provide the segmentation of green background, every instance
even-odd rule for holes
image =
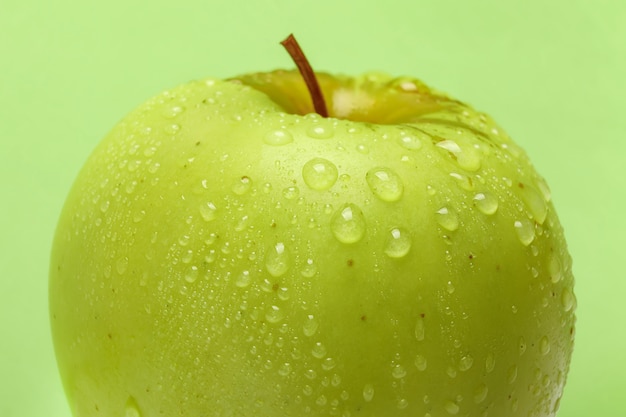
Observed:
[[[153,1],[38,1],[0,1],[0,417],[70,417],[54,360],[47,317],[47,273],[50,243],[61,205],[77,172],[94,146],[125,113],[161,90],[197,77],[220,76],[291,66],[290,60],[278,42],[294,31],[317,69],[351,74],[373,69],[415,76],[491,114],[526,149],[540,172],[547,178],[573,254],[579,317],[575,354],[559,417],[623,417],[626,382],[626,281],[623,273],[626,225],[624,97],[626,93],[626,2],[606,0],[535,0],[515,1],[389,0],[379,1],[303,0]]]

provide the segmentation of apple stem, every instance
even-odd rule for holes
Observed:
[[[314,72],[309,62],[294,36],[291,33],[286,39],[280,42],[287,51],[295,63],[305,82],[312,100],[315,112],[324,117],[328,117],[328,113],[325,100]]]

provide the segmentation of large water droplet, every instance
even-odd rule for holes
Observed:
[[[281,321],[284,317],[284,312],[277,306],[274,305],[270,307],[270,308],[266,313],[265,317],[268,322],[271,323],[277,323]]]
[[[279,375],[283,376],[287,376],[292,373],[292,368],[291,364],[286,362],[286,363],[281,364],[278,371]]]
[[[264,142],[269,145],[280,146],[288,144],[293,142],[293,137],[291,133],[287,131],[282,129],[277,129],[279,130],[274,130],[267,133],[263,138]]]
[[[423,341],[425,337],[425,326],[424,319],[421,315],[417,320],[414,332],[415,332],[415,336],[418,341]]]
[[[250,284],[251,280],[251,278],[248,270],[243,270],[237,277],[235,281],[236,286],[241,288],[245,288],[246,287]]]
[[[370,170],[366,173],[366,180],[372,192],[380,199],[384,201],[391,202],[397,201],[402,197],[404,189],[403,183],[399,176],[392,169],[378,167]]]
[[[416,368],[420,371],[424,371],[427,367],[427,360],[423,355],[417,354],[414,361]]]
[[[192,283],[196,281],[198,277],[199,273],[198,267],[197,266],[193,266],[187,270],[185,274],[185,281],[189,283]]]
[[[474,401],[477,405],[478,404],[482,403],[486,398],[488,394],[488,388],[486,384],[482,383],[475,389],[474,394]]]
[[[445,410],[451,415],[456,415],[460,412],[460,408],[459,404],[454,401],[447,401],[444,405]]]
[[[343,243],[349,244],[357,242],[364,236],[366,228],[366,222],[363,214],[359,207],[351,203],[349,203],[344,205],[341,209],[337,210],[331,219],[331,230],[337,240]]]
[[[487,373],[491,373],[494,370],[495,366],[495,357],[493,353],[488,353],[488,354],[485,361],[485,370]]]
[[[518,373],[518,369],[516,365],[513,365],[508,369],[507,374],[507,380],[509,384],[513,384],[516,381]]]
[[[532,216],[539,224],[543,224],[546,218],[548,209],[547,204],[543,196],[535,189],[529,185],[520,183],[520,188],[522,188],[522,198],[526,204]]]
[[[392,229],[387,238],[384,251],[386,255],[392,258],[401,258],[407,255],[411,247],[412,242],[409,233],[405,229],[401,228]]]
[[[446,150],[454,155],[460,167],[469,171],[477,171],[481,166],[481,158],[478,149],[474,148],[473,146],[467,145],[462,148],[458,145],[458,143],[452,140],[443,140],[435,145]]]
[[[320,191],[326,190],[333,186],[337,180],[338,176],[338,168],[331,162],[322,158],[313,158],[304,164],[302,171],[302,176],[305,183],[312,189]]]
[[[460,371],[464,372],[470,369],[473,365],[474,359],[472,355],[469,354],[464,356],[459,360],[459,363],[458,367]]]
[[[127,269],[129,260],[128,261],[128,257],[121,257],[117,260],[116,264],[116,268],[117,272],[121,275],[125,273]]]
[[[312,278],[317,272],[317,267],[312,259],[307,259],[306,263],[302,268],[300,272],[302,276],[308,278]]]
[[[199,210],[202,217],[205,221],[211,221],[215,219],[217,209],[213,202],[208,202],[200,205],[200,210]]]
[[[320,342],[316,342],[311,352],[313,356],[319,359],[321,359],[325,357],[327,353],[326,347]]]
[[[135,399],[133,397],[129,397],[126,403],[125,408],[125,412],[124,417],[142,417],[142,414],[137,404]]]
[[[317,320],[314,315],[308,315],[303,325],[303,332],[307,337],[311,337],[316,334],[317,331],[319,326],[319,322]]]
[[[522,356],[525,352],[527,348],[527,344],[524,337],[523,336],[519,338],[518,343],[518,347],[520,356]]]
[[[308,127],[306,131],[307,135],[312,138],[317,139],[327,139],[331,138],[334,134],[334,128],[328,122],[324,121],[319,122],[314,124]]]
[[[366,402],[371,402],[373,398],[375,393],[374,388],[372,384],[366,384],[363,389],[363,397]]]
[[[549,273],[552,283],[556,283],[559,282],[562,278],[562,272],[560,260],[557,256],[553,256],[550,261],[548,265],[548,269]]]
[[[569,311],[574,307],[575,301],[575,297],[572,291],[568,288],[564,288],[562,293],[561,296],[561,302],[563,307],[565,311]]]
[[[279,242],[269,248],[266,255],[265,262],[266,270],[274,277],[279,277],[285,274],[288,270],[290,266],[291,261],[289,252],[283,242]]]
[[[298,197],[300,192],[299,188],[295,186],[291,186],[284,188],[282,192],[284,197],[288,200],[292,200]]]
[[[534,223],[527,219],[522,219],[514,222],[515,230],[520,241],[524,246],[530,245],[533,241],[535,237],[535,228]]]
[[[405,368],[401,365],[397,364],[392,369],[392,374],[393,378],[398,379],[404,378],[406,376],[407,372]]]
[[[232,190],[235,194],[239,195],[243,195],[247,193],[251,188],[252,184],[252,180],[247,176],[241,176],[243,177],[237,179],[233,184],[232,186]]]
[[[550,352],[551,348],[550,342],[546,335],[542,337],[539,343],[539,345],[540,351],[542,355],[546,355]]]
[[[497,197],[488,192],[483,192],[475,195],[474,200],[476,206],[481,212],[485,214],[490,215],[494,214],[497,210],[499,205]]]
[[[396,405],[398,409],[402,410],[407,408],[409,404],[407,399],[403,398],[398,398],[400,399],[397,399]]]
[[[322,362],[321,367],[326,371],[333,370],[336,366],[336,360],[330,357],[326,357]],[[332,382],[333,386],[336,386],[340,384],[341,378],[339,375],[335,374],[332,378]]]
[[[429,142],[430,137],[424,133],[416,130],[415,133],[410,133],[402,132],[398,140],[399,144],[406,149],[413,150],[419,150],[422,146],[422,141],[420,138],[420,136]]]
[[[454,172],[453,171],[450,175],[450,176],[455,179],[458,185],[463,189],[467,191],[472,191],[474,188],[474,182],[471,177],[470,177],[466,175]]]
[[[437,211],[437,223],[445,229],[449,231],[455,231],[459,226],[459,222],[458,217],[455,212],[451,210],[446,207],[443,207]]]

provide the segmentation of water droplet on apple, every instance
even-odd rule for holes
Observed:
[[[121,275],[125,273],[127,269],[129,261],[128,257],[122,257],[117,260],[116,264],[116,268],[117,272]]]
[[[460,147],[458,143],[452,140],[444,140],[437,143],[436,146],[445,150],[453,154],[460,167],[469,171],[477,171],[481,165],[481,158],[478,149],[468,145],[463,148]]]
[[[316,400],[316,404],[319,406],[324,406],[327,404],[327,400],[326,396],[322,394]]]
[[[473,365],[474,359],[472,355],[468,354],[468,355],[463,356],[459,361],[458,369],[463,372],[468,371]]]
[[[317,272],[317,266],[315,265],[313,260],[309,258],[310,259],[307,259],[306,263],[302,268],[300,272],[303,277],[308,278],[312,278]]]
[[[127,400],[125,407],[125,412],[124,417],[142,417],[142,414],[137,404],[135,399],[131,395]]]
[[[456,180],[458,186],[467,191],[472,191],[474,188],[474,183],[471,177],[470,177],[466,175],[455,172],[450,172],[450,176]]]
[[[427,367],[427,360],[423,355],[417,354],[415,358],[414,363],[416,367],[419,371],[424,371]]]
[[[401,258],[407,255],[411,247],[412,242],[410,237],[409,232],[402,228],[393,228],[387,238],[384,251],[386,255],[392,258]]]
[[[425,326],[424,319],[421,315],[417,320],[414,332],[415,332],[415,336],[418,341],[423,341],[425,337]]]
[[[266,144],[274,146],[280,146],[288,144],[294,141],[293,136],[290,132],[283,129],[279,129],[271,131],[264,136],[263,139]]]
[[[134,223],[138,223],[142,221],[144,218],[146,214],[146,211],[144,210],[138,210],[140,211],[136,211],[133,216],[133,221]]]
[[[371,402],[373,398],[375,393],[374,388],[372,384],[366,384],[363,388],[363,392],[362,392],[364,400],[367,402]]]
[[[396,364],[392,369],[392,374],[393,378],[398,379],[404,378],[405,377],[407,373],[405,369],[402,365],[398,364]]]
[[[525,340],[523,336],[519,338],[518,343],[518,347],[520,356],[522,356],[525,352],[527,348],[527,345]]]
[[[268,311],[266,312],[265,317],[268,322],[274,324],[280,322],[284,317],[284,312],[278,306],[272,305]]]
[[[539,224],[543,224],[546,218],[548,209],[546,201],[542,195],[534,188],[527,184],[519,184],[522,189],[521,195],[532,216]]]
[[[550,261],[548,265],[548,269],[552,284],[553,283],[558,283],[562,278],[562,273],[561,264],[559,259],[557,256],[553,256]]]
[[[551,191],[549,187],[543,178],[538,178],[536,181],[537,186],[543,197],[546,202],[550,202],[551,200]]]
[[[282,364],[281,364],[278,371],[279,375],[283,376],[287,376],[291,374],[292,370],[292,367],[290,363],[286,362]]]
[[[445,410],[451,415],[456,415],[460,412],[460,407],[458,403],[454,401],[447,401],[444,405]]]
[[[286,247],[283,242],[279,242],[274,245],[270,247],[267,251],[265,262],[266,270],[274,277],[279,277],[285,274],[288,270],[290,266],[290,255]]]
[[[490,215],[494,214],[497,210],[499,205],[498,200],[495,196],[488,192],[484,192],[478,193],[474,196],[474,202],[476,206],[481,212],[485,214]]]
[[[494,354],[490,352],[487,356],[485,362],[485,372],[490,373],[494,370],[496,361],[495,358]]]
[[[331,219],[330,227],[333,234],[338,241],[348,244],[357,242],[364,236],[366,228],[366,222],[363,214],[359,207],[352,203],[348,203],[334,213]]]
[[[564,288],[562,293],[561,296],[561,302],[563,307],[566,312],[571,310],[574,306],[575,302],[575,297],[572,291],[568,288]]]
[[[248,286],[250,284],[251,280],[250,274],[248,270],[243,270],[237,277],[235,281],[236,286],[240,288],[244,288]]]
[[[174,123],[169,125],[168,125],[164,128],[165,132],[169,134],[176,135],[181,130],[181,126],[178,124]]]
[[[305,336],[310,337],[311,337],[316,334],[317,330],[318,330],[319,324],[317,320],[314,316],[315,315],[308,315],[303,325],[303,332]]]
[[[403,183],[399,176],[392,169],[378,167],[370,170],[366,173],[366,180],[372,192],[380,199],[387,202],[392,202],[397,201],[402,197],[404,189]]]
[[[322,362],[322,368],[326,371],[333,370],[336,366],[336,360],[330,357],[326,357]],[[339,375],[335,374],[334,376],[333,374],[333,379],[332,383],[334,387],[335,386],[339,385],[341,379]]]
[[[422,141],[417,134],[409,134],[403,131],[398,139],[399,144],[406,149],[411,150],[419,150],[422,146]],[[429,139],[425,133],[420,132],[422,137],[423,137],[428,141]]]
[[[231,188],[234,193],[238,195],[243,195],[245,194],[251,189],[252,185],[252,180],[247,176],[243,176],[239,178],[233,183],[233,184]]]
[[[188,283],[192,283],[196,281],[198,277],[199,272],[197,266],[193,266],[186,272],[185,277],[185,279]]]
[[[200,205],[200,209],[199,210],[202,218],[206,221],[211,221],[215,219],[216,217],[216,213],[217,209],[213,202],[207,202]]]
[[[518,369],[516,365],[513,365],[508,369],[507,374],[507,380],[509,384],[513,384],[516,381],[518,373]]]
[[[177,105],[173,105],[175,106],[170,107],[163,112],[163,117],[168,119],[172,119],[184,112],[185,108],[183,106]]]
[[[302,171],[302,177],[309,188],[320,191],[326,190],[333,186],[337,180],[338,176],[338,168],[331,162],[322,158],[313,158],[304,164]]]
[[[321,121],[310,126],[305,130],[308,136],[314,139],[328,139],[334,136],[334,130],[332,126],[325,121]]]
[[[486,384],[482,383],[475,389],[474,394],[474,401],[477,405],[478,404],[482,403],[486,398],[488,394],[488,388]]]
[[[404,398],[400,398],[399,400],[398,398],[396,405],[398,409],[402,410],[407,408],[409,403],[408,404],[408,400]]]
[[[446,207],[443,207],[437,211],[437,223],[445,229],[449,231],[455,231],[459,226],[459,222],[458,217],[456,213]]]
[[[292,200],[298,197],[300,193],[300,191],[298,187],[294,186],[290,186],[285,188],[284,188],[282,192],[284,198],[288,200]]]
[[[550,352],[551,348],[550,342],[547,336],[543,336],[545,337],[542,337],[539,343],[539,345],[540,351],[542,355],[546,355]]]
[[[327,351],[324,345],[320,342],[316,342],[311,352],[313,356],[319,359],[321,359],[325,357],[327,353]]]
[[[530,245],[533,241],[535,237],[535,228],[534,223],[527,219],[522,219],[514,222],[515,230],[520,241],[524,246]]]

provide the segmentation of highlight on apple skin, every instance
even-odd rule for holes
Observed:
[[[97,147],[80,172],[63,208],[54,240],[50,270],[50,308],[52,331],[61,376],[74,416],[338,417],[555,416],[562,396],[573,347],[576,303],[570,258],[548,186],[524,153],[490,117],[411,78],[371,73],[355,77],[317,74],[330,117],[316,115],[306,86],[298,72],[281,70],[220,80],[208,79],[190,82],[156,95],[124,118]]]

